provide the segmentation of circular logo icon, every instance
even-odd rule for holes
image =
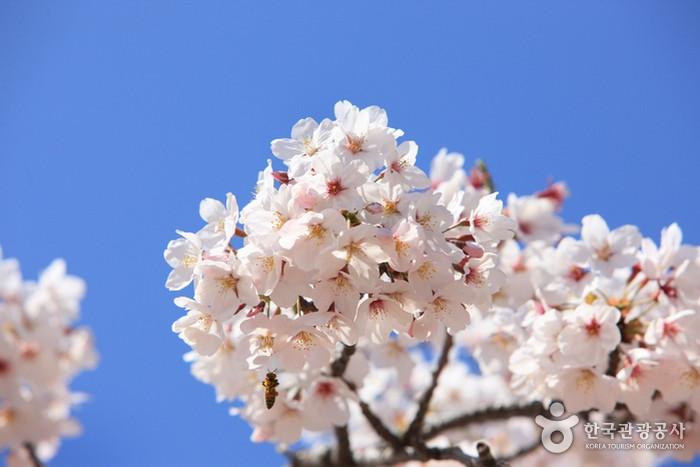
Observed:
[[[535,419],[535,423],[542,428],[541,439],[542,446],[550,453],[559,454],[564,452],[570,448],[573,442],[573,427],[577,425],[580,418],[576,415],[572,415],[564,419],[558,419],[565,414],[565,407],[561,402],[555,401],[550,404],[548,411],[555,419],[548,418],[542,415],[538,415]],[[556,432],[561,433],[561,440],[557,441],[553,441],[553,436]]]

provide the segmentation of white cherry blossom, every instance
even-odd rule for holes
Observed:
[[[607,362],[607,358],[610,352],[615,349],[620,342],[621,338],[617,324],[620,318],[620,312],[615,308],[605,305],[590,305],[583,303],[574,310],[563,313],[566,324],[558,336],[558,345],[564,357],[578,365],[594,365]]]
[[[606,222],[599,215],[590,215],[584,217],[582,221],[581,238],[590,251],[591,257],[591,268],[609,275],[616,269],[632,266],[636,261],[636,255],[641,239],[637,228],[633,226],[626,226],[610,231]]]
[[[84,280],[67,273],[66,262],[60,259],[55,260],[41,273],[37,282],[23,280],[18,260],[3,258],[0,254],[0,448],[7,451],[7,464],[28,466],[35,465],[32,456],[46,462],[57,453],[62,438],[78,436],[81,432],[81,425],[71,416],[72,408],[85,398],[69,389],[71,382],[81,371],[96,367],[98,358],[94,348],[92,335],[86,327],[76,327],[75,322],[79,317],[80,305],[86,291]]]
[[[233,412],[251,424],[253,441],[273,442],[282,450],[300,446],[315,460],[344,465],[334,444],[347,431],[353,456],[369,465],[382,465],[389,455],[415,456],[405,466],[434,465],[414,453],[457,452],[476,457],[475,441],[484,440],[498,460],[514,455],[525,465],[553,465],[551,460],[535,453],[519,457],[539,444],[540,429],[527,417],[488,420],[439,430],[440,425],[462,415],[539,409],[561,399],[570,414],[582,411],[592,420],[682,420],[690,425],[686,449],[673,454],[683,459],[700,450],[698,424],[700,404],[700,248],[685,244],[678,225],[664,228],[658,245],[629,224],[612,230],[599,215],[584,216],[580,226],[566,224],[561,214],[569,189],[560,181],[530,194],[508,196],[505,208],[487,166],[478,160],[469,169],[463,155],[441,150],[431,163],[430,179],[419,167],[416,142],[402,140],[403,132],[389,127],[386,111],[376,106],[360,108],[344,100],[335,105],[333,119],[302,119],[295,124],[290,138],[276,139],[270,145],[280,167],[268,160],[255,183],[254,198],[238,212],[234,196],[226,194],[226,204],[208,198],[199,205],[204,227],[169,243],[164,255],[172,269],[166,287],[178,291],[193,283],[193,291],[175,300],[185,311],[172,327],[188,350],[186,358],[196,378],[215,387],[217,398],[237,404]],[[34,333],[27,330],[0,338],[0,351],[9,370],[50,380],[58,376],[47,365]],[[0,307],[12,318],[24,293],[15,263],[0,261]],[[621,463],[617,453],[586,450],[575,444],[561,460],[568,465],[603,465]],[[60,264],[40,282],[45,291],[61,288],[66,293],[56,299],[70,316],[80,289],[63,282]],[[416,443],[407,431],[421,414],[419,401],[435,383],[420,429],[440,431]],[[405,452],[396,451],[377,425],[377,420],[407,446]],[[37,296],[25,307],[39,317],[51,295]],[[651,452],[632,458],[644,466],[659,456]],[[74,336],[78,367],[82,339]],[[24,452],[14,449],[13,455],[20,460]]]

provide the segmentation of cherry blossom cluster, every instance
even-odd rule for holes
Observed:
[[[637,228],[629,225],[611,229],[598,214],[584,217],[580,226],[566,224],[558,214],[569,191],[562,182],[529,196],[509,195],[505,212],[515,222],[516,237],[500,241],[497,250],[497,269],[492,272],[492,307],[485,313],[482,307],[472,311],[470,326],[454,335],[455,346],[447,349],[450,362],[438,376],[439,382],[430,400],[422,439],[428,447],[457,447],[476,460],[476,441],[486,441],[496,456],[522,466],[631,464],[652,466],[668,455],[688,461],[700,451],[700,432],[697,428],[700,405],[700,327],[697,316],[700,305],[700,248],[682,244],[680,228],[674,224],[662,231],[660,244],[641,236]],[[392,433],[406,433],[420,409],[421,397],[435,380],[436,347],[432,353],[402,337],[383,344],[361,344],[349,364],[346,379],[359,388],[358,399],[366,403]],[[626,451],[586,449],[583,422],[574,429],[577,442],[564,454],[556,457],[540,448],[540,428],[532,422],[554,400],[564,401],[569,412],[600,424],[612,421],[660,424],[668,428],[664,442],[682,444],[685,448],[671,451],[638,450]],[[469,173],[463,170],[463,156],[442,152],[433,160],[431,185],[448,207],[485,188],[479,164]],[[348,425],[354,453],[361,459],[381,459],[387,443],[355,404]],[[305,441],[317,459],[334,443],[333,439],[306,434]],[[479,465],[477,461],[408,462],[400,465]],[[674,424],[686,427],[682,436],[669,430]],[[636,433],[631,442],[648,443]],[[464,211],[456,217],[467,218]]]
[[[634,225],[611,228],[600,215],[586,215],[579,226],[566,226],[556,214],[567,194],[565,185],[556,184],[532,196],[509,196],[506,210],[518,225],[516,239],[503,241],[499,247],[499,268],[506,273],[506,279],[493,299],[494,305],[490,314],[479,317],[467,331],[459,336],[462,343],[474,353],[483,374],[498,375],[508,382],[514,394],[526,400],[562,400],[569,412],[620,414],[631,420],[673,423],[684,422],[690,429],[683,441],[687,449],[672,453],[683,459],[689,459],[700,450],[700,434],[696,427],[700,408],[700,248],[683,244],[681,229],[675,223],[662,230],[659,243],[643,237]],[[649,464],[654,462],[654,456],[645,456]]]
[[[163,255],[172,269],[165,286],[177,291],[194,282],[194,296],[174,299],[188,313],[173,324],[173,329],[193,350],[186,358],[193,362],[194,376],[215,386],[219,398],[243,401],[240,413],[255,427],[253,438],[289,445],[300,438],[303,429],[317,433],[348,422],[349,404],[357,395],[329,366],[342,346],[370,346],[389,353],[399,337],[414,342],[442,339],[445,331],[454,334],[466,328],[472,313],[487,313],[496,284],[497,245],[513,236],[514,223],[502,213],[502,202],[487,190],[449,194],[432,190],[429,177],[415,165],[418,146],[412,141],[397,142],[404,132],[389,127],[386,112],[378,107],[359,108],[344,100],[335,105],[335,120],[304,118],[293,126],[290,138],[272,140],[272,153],[286,164],[286,171],[274,171],[271,162],[259,177],[254,199],[239,212],[235,196],[228,194],[225,203],[207,198],[200,203],[200,215],[206,224],[196,233],[178,231],[180,238],[169,243]],[[273,408],[266,408],[262,381],[272,371],[280,381]],[[449,180],[451,168],[438,163],[439,176]],[[356,358],[347,373],[360,372],[362,363]]]
[[[79,315],[81,301],[85,292],[85,284],[80,278],[67,274],[64,260],[55,260],[41,274],[36,282],[23,280],[18,260],[3,258],[0,251],[0,448],[9,450],[7,464],[13,466],[31,466],[52,457],[58,449],[62,437],[79,435],[81,428],[79,422],[71,417],[71,408],[85,398],[82,394],[70,392],[69,384],[80,371],[93,368],[98,361],[89,329],[73,326]]]
[[[287,167],[275,170],[270,160],[258,178],[254,199],[239,211],[236,199],[230,192],[223,203],[207,197],[199,206],[204,225],[196,232],[177,231],[181,237],[169,243],[163,256],[172,269],[165,287],[179,291],[193,283],[194,295],[175,298],[175,304],[187,312],[171,327],[192,350],[184,356],[196,378],[215,387],[218,400],[237,402],[231,412],[241,416],[253,426],[252,440],[273,442],[284,451],[300,440],[309,449],[290,454],[294,466],[365,465],[479,465],[484,455],[529,465],[547,465],[552,459],[538,447],[540,430],[532,421],[553,400],[563,401],[568,411],[590,419],[648,420],[686,423],[685,450],[673,454],[688,457],[700,450],[700,430],[693,429],[700,407],[700,249],[682,244],[680,230],[675,224],[664,230],[658,246],[631,225],[611,229],[599,215],[586,216],[579,225],[566,224],[558,214],[569,191],[561,182],[529,196],[508,195],[505,207],[499,199],[489,172],[482,162],[467,170],[462,155],[442,150],[434,157],[428,175],[416,166],[417,144],[401,140],[404,132],[389,127],[385,111],[377,107],[359,108],[343,100],[335,105],[335,120],[304,118],[293,126],[290,137],[272,140],[271,151]],[[568,465],[615,461],[620,452],[587,450],[577,443],[564,457]],[[648,452],[626,453],[638,465],[653,465],[658,455]],[[486,451],[475,443],[486,440]]]

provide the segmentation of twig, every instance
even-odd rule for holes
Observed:
[[[352,452],[347,425],[335,426],[334,431],[337,442],[337,457],[340,464],[352,467],[356,465]],[[340,356],[331,363],[331,375],[337,378],[342,378],[352,356],[355,352],[356,346],[343,346]]]
[[[430,439],[446,431],[457,428],[461,428],[473,424],[496,420],[504,420],[509,418],[518,416],[527,417],[534,417],[537,415],[546,413],[545,409],[540,402],[533,402],[529,404],[521,406],[510,406],[491,408],[486,409],[464,414],[437,424],[427,429],[423,435],[424,440]]]
[[[344,345],[340,355],[337,359],[332,362],[331,367],[331,376],[339,378],[343,376],[348,365],[351,357],[355,353],[356,347]]]
[[[460,463],[466,466],[472,467],[481,466],[480,461],[477,459],[464,453],[460,447],[450,447],[441,449],[433,448],[428,450],[428,453],[431,459],[440,460],[452,460]]]
[[[358,404],[363,414],[375,432],[391,446],[395,449],[400,450],[404,447],[402,442],[381,420],[371,409],[367,403],[358,398]],[[355,346],[344,346],[340,356],[331,364],[331,375],[340,378],[348,387],[352,391],[357,395],[357,389],[355,384],[342,377],[351,357],[355,351]],[[338,440],[340,450],[340,444],[346,441],[345,440]],[[336,432],[336,436],[344,434]],[[347,430],[343,433],[347,436]],[[350,449],[348,448],[350,454],[352,454]]]
[[[619,344],[609,355],[608,362],[608,366],[606,371],[606,375],[614,377],[617,373],[617,369],[620,363],[621,351]]]
[[[404,435],[403,440],[412,444],[420,441],[420,434],[422,430],[426,414],[427,414],[431,400],[438,383],[439,378],[449,359],[449,354],[453,344],[453,339],[450,334],[446,334],[443,346],[436,366],[432,374],[431,383],[421,397],[416,414]]]
[[[452,460],[468,467],[496,467],[505,466],[509,460],[526,454],[537,448],[539,444],[529,446],[506,458],[496,460],[493,456],[487,444],[481,442],[477,444],[478,457],[468,455],[458,447],[439,448],[426,446],[425,441],[449,430],[487,421],[502,420],[517,416],[530,417],[545,413],[545,409],[539,401],[521,406],[511,406],[492,408],[461,415],[423,430],[424,421],[440,376],[447,364],[453,341],[451,336],[447,335],[431,379],[431,383],[420,398],[416,414],[403,436],[399,437],[373,412],[368,403],[358,397],[357,402],[364,417],[375,432],[388,446],[382,449],[373,457],[358,459],[353,454],[347,425],[334,428],[337,441],[336,455],[330,450],[314,453],[304,452],[286,453],[293,467],[371,467],[390,466],[411,461]],[[341,379],[356,396],[357,386],[343,377],[351,358],[356,350],[354,346],[344,346],[339,356],[331,364],[330,375]]]
[[[402,440],[387,427],[383,422],[372,410],[366,402],[358,398],[358,404],[364,417],[365,417],[370,425],[377,434],[393,448],[398,451],[404,450],[405,445]],[[357,393],[355,384],[344,379],[345,384],[354,392]]]
[[[425,462],[431,460],[451,460],[459,462],[464,465],[470,467],[485,467],[478,458],[470,456],[465,453],[458,447],[450,447],[446,448],[429,448],[422,451],[410,450],[406,450],[399,452],[392,452],[365,459],[358,460],[357,467],[386,467],[413,461],[418,461]],[[292,461],[292,467],[326,467],[324,459],[307,455],[305,456],[297,456]],[[332,467],[345,467],[345,464],[339,464]]]
[[[35,467],[42,467],[43,465],[42,461],[37,456],[35,448],[33,444],[29,442],[25,442],[24,447],[27,451],[32,464]]]
[[[479,465],[485,467],[497,467],[497,462],[491,453],[488,445],[482,441],[477,444],[477,449],[479,461]]]
[[[333,427],[337,442],[337,455],[340,465],[351,467],[357,466],[351,449],[351,447],[347,425]]]

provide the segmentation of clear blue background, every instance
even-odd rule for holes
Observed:
[[[52,466],[112,466],[279,465],[283,460],[270,446],[249,444],[249,428],[215,401],[212,389],[194,380],[180,357],[186,348],[169,329],[179,312],[163,284],[168,271],[161,252],[176,228],[197,229],[199,199],[232,191],[246,203],[256,176],[269,154],[269,140],[286,135],[297,118],[331,116],[334,102],[345,97],[360,105],[378,104],[388,109],[391,123],[420,144],[423,167],[441,146],[487,160],[502,191],[530,192],[543,186],[548,178],[567,180],[573,193],[564,213],[571,222],[598,211],[614,225],[634,222],[655,239],[662,226],[678,220],[689,242],[700,243],[698,170],[700,166],[700,1],[526,1],[461,1],[261,2],[57,2],[7,1],[0,3],[0,242],[8,255],[19,257],[27,276],[33,276],[55,256],[67,257],[70,270],[90,282],[82,321],[94,329],[102,359],[99,369],[80,377],[74,386],[93,395],[77,414],[87,428],[84,437],[66,442]]]

